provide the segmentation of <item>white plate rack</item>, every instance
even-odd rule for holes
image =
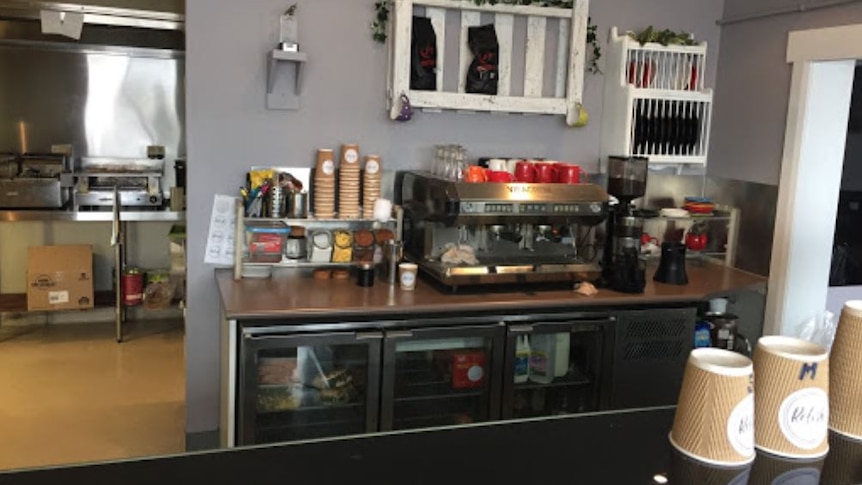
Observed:
[[[653,43],[643,45],[626,35],[618,35],[617,29],[613,27],[611,34],[606,75],[602,148],[603,159],[613,155],[643,156],[649,158],[651,164],[663,166],[672,165],[706,166],[712,111],[713,92],[704,86],[707,43],[691,46],[664,46]]]
[[[434,110],[449,110],[557,115],[564,115],[568,125],[574,125],[578,119],[582,98],[589,0],[575,0],[573,9],[508,4],[476,5],[470,0],[393,0],[389,37],[389,57],[387,103],[391,118],[396,119],[400,113],[402,95],[406,95],[413,107]],[[496,95],[465,93],[466,78],[472,55],[467,44],[467,28],[489,23],[494,24],[499,46],[498,91]],[[436,91],[410,90],[412,16],[418,9],[424,9],[424,16],[431,20],[437,39]],[[526,42],[524,46],[514,45],[516,17],[526,17]],[[443,90],[447,66],[458,66],[457,91]],[[459,49],[453,53],[446,50],[447,36],[458,36]],[[523,73],[517,77],[513,71],[514,58],[524,55]],[[546,39],[554,34],[557,39],[555,50],[546,45]],[[523,80],[523,86],[512,86],[515,78]],[[453,21],[452,10],[461,22]],[[446,62],[454,56],[459,62]]]

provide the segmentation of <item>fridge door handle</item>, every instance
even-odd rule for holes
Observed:
[[[390,331],[386,333],[386,339],[401,339],[412,338],[415,334],[411,331]]]
[[[509,327],[510,333],[521,334],[530,333],[534,331],[534,325],[514,325]]]
[[[384,338],[383,332],[363,332],[355,334],[355,338],[357,341],[368,340],[380,340]]]

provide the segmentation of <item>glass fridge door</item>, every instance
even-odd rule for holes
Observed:
[[[275,336],[243,335],[239,406],[238,445],[271,443],[377,431],[379,386],[381,332],[367,334],[354,333]]]
[[[510,326],[508,330],[504,394],[503,419],[516,419],[591,412],[599,410],[605,342],[605,325],[612,320],[602,320],[555,322]]]
[[[401,430],[483,422],[499,418],[500,396],[503,364],[504,326],[497,325],[387,332],[384,347],[383,398],[382,402],[381,424],[382,430]]]

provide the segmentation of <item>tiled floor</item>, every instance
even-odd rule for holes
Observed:
[[[147,321],[127,325],[129,340],[119,345],[115,342],[113,324],[54,325],[26,328],[3,329],[0,333],[0,469],[14,469],[183,452],[184,446],[185,371],[182,322]]]

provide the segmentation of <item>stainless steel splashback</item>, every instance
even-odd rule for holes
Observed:
[[[73,43],[40,39],[32,31],[33,26],[23,21],[0,21],[0,151],[49,153],[53,144],[73,144],[75,157],[102,157],[147,158],[147,145],[163,145],[166,150],[166,176],[172,181],[173,159],[185,154],[184,113],[184,56],[181,50],[129,46],[147,44],[147,35],[156,36],[151,45],[173,45],[175,41],[159,40],[158,33],[147,34],[130,29],[115,29],[115,39],[125,39],[122,46],[104,45],[112,39],[110,33],[88,25],[91,38],[98,38],[100,44]]]

